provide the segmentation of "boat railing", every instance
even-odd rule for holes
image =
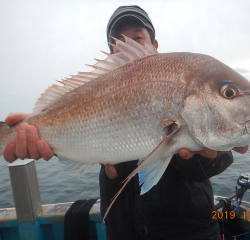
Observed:
[[[67,211],[73,202],[42,205],[41,202],[40,194],[35,164],[34,160],[30,159],[26,159],[24,160],[16,161],[13,163],[8,165],[15,207],[16,208],[10,208],[0,209],[0,240],[49,240],[64,240],[64,216]],[[105,231],[105,224],[102,223],[102,217],[100,213],[100,200],[98,200],[91,209],[89,213],[89,233],[90,239],[106,240]]]

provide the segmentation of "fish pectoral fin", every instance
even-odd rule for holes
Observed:
[[[147,192],[154,186],[156,185],[162,176],[166,169],[172,157],[173,156],[169,156],[167,157],[158,159],[157,161],[152,164],[154,165],[152,165],[144,170],[143,170],[138,173],[139,177],[139,182],[141,186],[141,190],[140,194],[142,195]]]
[[[165,127],[169,127],[170,125],[174,124],[174,122],[170,120],[166,119],[163,119],[161,123],[162,126]]]
[[[105,219],[110,209],[114,202],[126,185],[135,174],[141,172],[142,170],[141,176],[139,173],[139,178],[140,184],[143,184],[141,190],[141,194],[143,194],[150,190],[153,186],[157,184],[162,175],[167,167],[170,160],[172,156],[162,156],[165,154],[168,142],[172,139],[173,135],[179,130],[180,126],[174,123],[173,123],[171,127],[170,132],[166,138],[144,159],[138,162],[138,167],[122,182],[124,183],[120,190],[117,193],[111,200],[111,202],[104,215],[103,220]],[[152,183],[149,182],[152,181]]]
[[[71,171],[72,171],[77,174],[79,175],[79,177],[85,173],[86,171],[90,170],[93,166],[93,164],[88,164],[76,162],[71,161],[66,158],[59,155],[57,155],[58,158],[60,163],[67,165],[67,166],[66,170]]]

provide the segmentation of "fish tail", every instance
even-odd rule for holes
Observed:
[[[12,136],[10,129],[10,128],[5,122],[1,122],[0,120],[0,158],[3,154],[3,152],[6,145],[8,141]]]

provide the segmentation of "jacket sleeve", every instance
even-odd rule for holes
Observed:
[[[192,179],[196,181],[203,181],[205,180],[221,173],[233,163],[233,157],[231,152],[228,153],[222,154],[221,154],[212,160],[213,159],[206,158],[198,154],[196,154],[191,158],[188,160],[182,159],[178,154],[174,155],[170,163],[180,174],[184,176]]]

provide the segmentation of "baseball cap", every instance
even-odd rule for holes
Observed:
[[[155,30],[151,20],[148,15],[143,9],[136,5],[130,5],[128,6],[121,6],[117,8],[111,17],[108,23],[107,28],[107,41],[111,43],[111,38],[113,31],[124,25],[128,22],[132,22],[137,23],[151,30],[155,38]],[[109,46],[110,48],[111,50],[111,46]]]

